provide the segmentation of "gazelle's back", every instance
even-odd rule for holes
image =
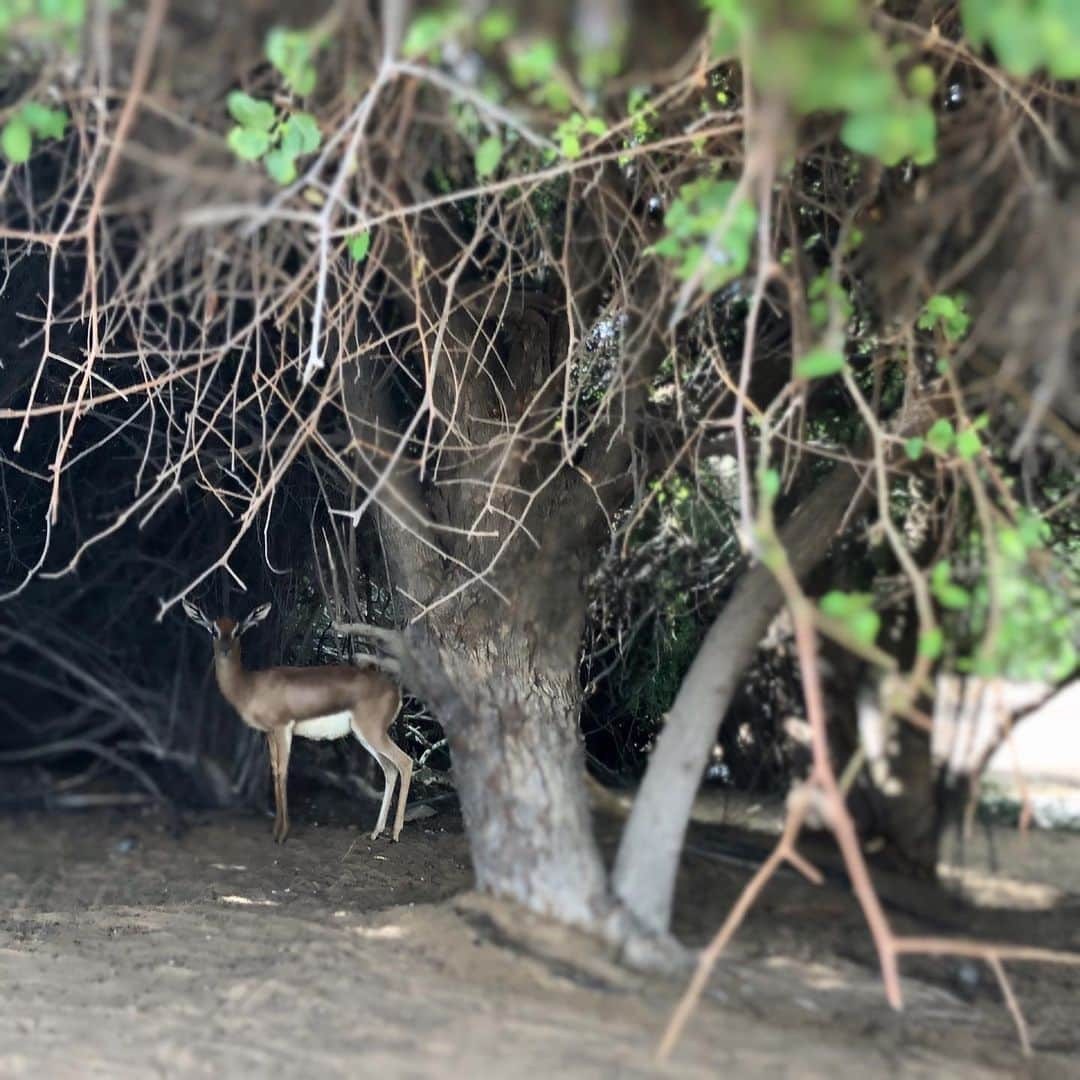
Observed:
[[[256,674],[271,692],[261,700],[272,702],[272,707],[277,714],[273,719],[302,721],[325,715],[329,712],[353,710],[360,706],[367,712],[396,711],[400,696],[397,687],[378,671],[361,669],[345,665],[313,667],[275,667]]]

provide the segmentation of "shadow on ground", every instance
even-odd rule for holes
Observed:
[[[233,813],[201,815],[178,829],[162,813],[29,814],[0,818],[0,955],[3,967],[0,1018],[0,1076],[68,1077],[345,1075],[511,1077],[560,1073],[566,1076],[864,1075],[955,1076],[1013,1075],[1021,1065],[1013,1029],[991,979],[973,965],[939,959],[905,967],[907,1010],[897,1017],[885,1005],[868,941],[843,882],[816,889],[789,875],[776,880],[736,941],[672,1061],[660,1068],[651,1055],[680,987],[624,972],[596,945],[473,895],[461,820],[451,810],[408,825],[400,843],[374,842],[349,819],[372,808],[328,800],[295,807],[293,836],[283,848],[272,845],[268,818]],[[677,926],[686,939],[700,941],[716,927],[752,869],[753,835],[733,843],[730,829],[696,826],[680,883]],[[1038,1048],[1037,1075],[1072,1076],[1080,973],[1017,968],[1015,984]],[[1065,914],[984,912],[988,925],[1051,937],[1054,945],[1079,945],[1074,901],[1065,897]],[[971,909],[942,903],[936,910],[948,922],[971,918]],[[895,910],[894,917],[924,931],[926,912]],[[610,850],[619,823],[600,820],[601,839]],[[1080,852],[1080,838],[1069,837],[1071,860]],[[909,909],[931,900],[906,895]]]

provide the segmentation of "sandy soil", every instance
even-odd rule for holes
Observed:
[[[452,811],[407,825],[400,844],[371,843],[352,821],[373,816],[373,806],[296,802],[292,836],[284,849],[272,845],[268,818],[237,814],[202,815],[179,827],[159,813],[27,814],[0,820],[0,1077],[387,1076],[391,1077],[644,1076],[1079,1076],[1080,973],[1063,969],[1012,969],[1038,1055],[1025,1063],[992,978],[973,964],[941,960],[911,962],[905,970],[906,1011],[893,1015],[884,1003],[870,947],[843,883],[813,889],[789,874],[775,880],[714,977],[712,990],[670,1063],[658,1067],[651,1055],[680,987],[626,973],[593,943],[468,893],[470,873],[460,821]],[[1050,911],[974,910],[884,878],[882,888],[899,924],[929,932],[979,932],[1080,949],[1080,901],[1066,889],[1051,893]],[[680,886],[678,930],[689,941],[701,941],[714,930],[747,877],[759,838],[714,825],[694,827]],[[1038,863],[1080,865],[1080,837],[1054,840]],[[610,847],[619,823],[604,818],[599,833]]]

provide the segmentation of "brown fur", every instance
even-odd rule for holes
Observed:
[[[341,665],[314,667],[277,667],[254,671],[243,668],[239,637],[269,613],[270,604],[259,607],[239,624],[227,617],[210,620],[192,604],[184,601],[185,612],[213,635],[216,678],[221,691],[245,724],[267,735],[274,785],[276,813],[273,836],[278,843],[284,842],[289,830],[287,778],[292,739],[298,723],[348,712],[350,730],[382,766],[385,780],[384,797],[372,839],[383,830],[397,777],[402,779],[392,837],[396,842],[401,832],[413,765],[411,759],[389,738],[388,731],[401,706],[401,690],[380,671]]]

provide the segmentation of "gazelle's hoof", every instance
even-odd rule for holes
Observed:
[[[373,841],[377,839],[381,834],[381,830],[374,830],[370,835],[370,839]]]

